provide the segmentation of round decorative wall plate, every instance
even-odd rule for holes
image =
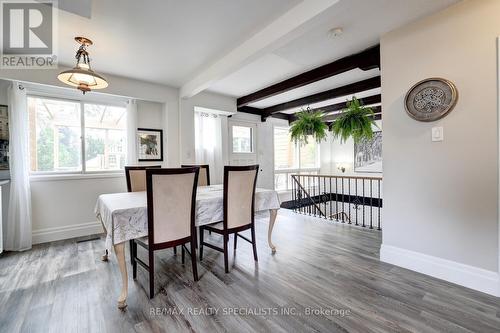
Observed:
[[[408,92],[405,97],[405,108],[409,116],[419,121],[429,122],[437,120],[443,117],[453,109],[456,104],[458,97],[458,92],[454,84],[446,79],[438,78],[429,78],[416,83]]]

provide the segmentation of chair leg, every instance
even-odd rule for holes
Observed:
[[[237,248],[237,237],[238,239],[237,234],[236,232],[234,235],[234,250],[238,249]]]
[[[181,261],[184,266],[185,260],[185,252],[184,245],[181,245],[182,260]]]
[[[175,256],[177,253],[177,248],[176,245],[173,249],[174,253]]]
[[[134,240],[132,239],[130,240],[129,241],[130,255],[131,261],[132,267],[133,265],[134,258],[133,253],[133,246]]]
[[[198,275],[197,266],[196,249],[195,242],[191,241],[191,253],[192,269],[193,273],[194,281],[198,281],[199,280]],[[196,241],[196,237],[194,240]]]
[[[200,249],[199,247],[200,253],[200,262],[203,258],[203,251],[204,235],[204,228],[200,228]]]
[[[130,258],[132,269],[134,265],[134,261],[133,246],[134,240],[132,239],[130,240],[129,241],[130,254]]]
[[[150,292],[150,296],[149,294],[150,299],[154,297],[154,253],[152,249],[149,249],[149,276]]]
[[[131,257],[132,267],[133,275],[132,273],[133,279],[135,279],[137,278],[137,260],[136,262],[137,254],[137,245],[134,240],[131,240],[130,244],[131,250]]]
[[[228,234],[224,234],[224,261],[225,273],[229,273],[228,262],[228,244],[229,236]]]
[[[252,240],[253,252],[254,256],[254,260],[257,261],[258,261],[256,245],[255,228],[254,224],[251,228]]]
[[[199,227],[195,227],[194,230],[195,235],[194,233],[195,244],[195,248],[198,248],[198,237],[199,229],[200,229]]]

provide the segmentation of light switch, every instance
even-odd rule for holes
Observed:
[[[433,127],[432,130],[432,141],[434,142],[443,141],[444,139],[443,127]]]

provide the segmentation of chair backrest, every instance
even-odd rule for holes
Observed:
[[[127,192],[135,192],[146,191],[146,169],[153,168],[161,168],[161,165],[156,165],[152,166],[125,166],[125,170],[127,185]]]
[[[205,165],[181,165],[181,167],[199,167],[200,169],[198,181],[198,186],[209,186],[210,184],[210,180],[209,165],[207,164],[203,164]]]
[[[177,168],[173,169],[146,169],[147,196],[149,245],[160,249],[163,246],[172,246],[164,243],[172,242],[194,236],[195,218],[196,192],[199,168]]]
[[[224,229],[232,229],[242,227],[254,223],[254,207],[256,183],[259,165],[252,165],[248,166],[224,166],[224,197],[223,201],[224,209]]]

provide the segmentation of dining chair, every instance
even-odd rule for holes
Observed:
[[[161,165],[154,165],[152,166],[125,166],[125,170],[127,187],[127,192],[137,192],[146,191],[146,170],[152,168],[161,168]],[[132,257],[132,240],[130,240],[130,247],[131,259]],[[177,247],[174,247],[174,254],[177,254]]]
[[[250,166],[224,166],[224,173],[223,210],[223,221],[212,224],[200,226],[200,260],[203,260],[203,247],[206,246],[224,253],[224,262],[225,272],[229,273],[228,262],[228,247],[229,235],[234,233],[234,248],[236,251],[237,245],[237,236],[252,244],[253,250],[254,260],[258,262],[256,245],[254,216],[255,192],[258,171],[259,165],[252,165]],[[207,230],[219,234],[223,236],[223,248],[204,241],[204,231]],[[251,240],[238,233],[251,228]]]
[[[133,279],[137,278],[137,263],[149,272],[149,297],[154,298],[154,251],[178,246],[182,246],[182,261],[184,265],[184,251],[188,252],[191,256],[192,268],[194,280],[198,281],[196,257],[195,218],[196,193],[199,169],[195,167],[191,168],[159,169],[146,169],[146,176],[148,229],[148,236],[133,240],[132,251]],[[148,250],[148,264],[137,257],[137,244]],[[190,243],[190,251],[186,247],[186,243]]]
[[[127,192],[133,192],[146,191],[146,170],[152,168],[161,168],[161,165],[156,165],[152,166],[125,166],[125,170],[127,186]]]
[[[210,180],[209,165],[207,164],[203,164],[199,165],[181,165],[181,167],[199,167],[200,171],[198,181],[198,186],[209,186],[210,184]]]

